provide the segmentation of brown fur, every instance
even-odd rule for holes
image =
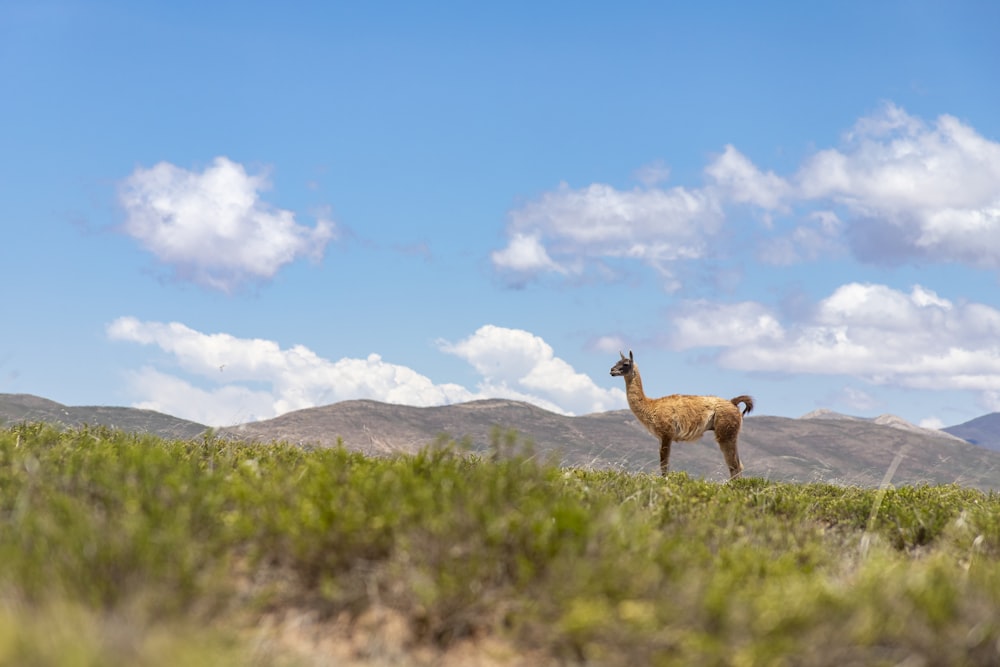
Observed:
[[[611,376],[624,376],[629,407],[637,418],[660,442],[660,473],[666,475],[668,469],[671,444],[675,441],[691,441],[700,439],[706,431],[713,430],[715,438],[724,456],[732,478],[739,478],[744,468],[739,458],[737,443],[744,416],[753,409],[753,397],[743,395],[727,400],[717,396],[673,395],[651,399],[645,395],[640,376],[631,351],[628,358],[621,354],[621,359],[611,370]],[[740,403],[746,405],[741,414],[739,407]]]

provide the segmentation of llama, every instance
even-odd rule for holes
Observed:
[[[713,430],[717,442],[724,455],[732,479],[739,477],[744,469],[737,451],[737,442],[743,419],[753,408],[753,397],[742,395],[728,400],[715,396],[673,395],[652,399],[647,397],[643,390],[641,379],[631,349],[628,359],[620,352],[621,359],[610,371],[611,376],[624,376],[628,405],[638,420],[660,441],[660,471],[665,477],[668,470],[670,450],[672,441],[691,441],[699,439],[707,430]],[[746,404],[741,415],[739,403]]]

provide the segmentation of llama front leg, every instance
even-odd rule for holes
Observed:
[[[660,471],[662,476],[666,476],[668,471],[671,446],[671,439],[667,437],[663,437],[661,440],[659,453],[660,457]]]

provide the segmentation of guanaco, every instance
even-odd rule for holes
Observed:
[[[660,442],[660,473],[665,476],[668,470],[671,445],[673,441],[691,441],[699,439],[707,431],[711,430],[725,458],[732,479],[739,477],[744,469],[738,453],[737,442],[744,415],[750,413],[754,406],[752,396],[743,395],[727,400],[717,396],[685,395],[671,395],[659,398],[648,398],[644,392],[640,375],[631,350],[627,358],[620,352],[621,359],[611,368],[610,375],[624,377],[629,407],[636,417]],[[745,406],[741,413],[739,406],[742,402]]]

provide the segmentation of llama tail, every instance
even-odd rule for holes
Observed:
[[[745,415],[751,412],[754,406],[752,397],[747,395],[742,395],[731,399],[731,402],[738,408],[740,403],[744,403],[745,407],[742,414]]]

